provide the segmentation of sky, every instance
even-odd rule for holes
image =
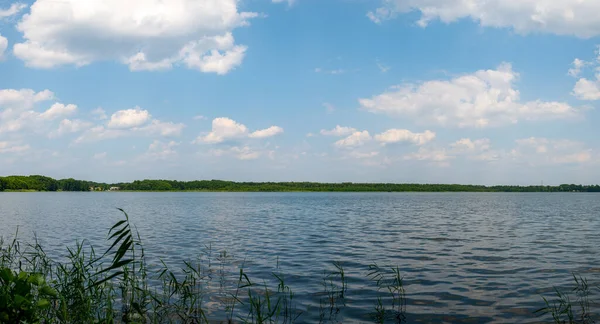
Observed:
[[[599,105],[600,101],[600,0],[119,0],[40,0],[20,2],[0,0],[0,175],[31,174],[109,182],[143,179],[277,181],[514,184],[600,183]]]

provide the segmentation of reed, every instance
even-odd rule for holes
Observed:
[[[542,297],[545,303],[545,307],[534,311],[541,315],[551,315],[552,319],[555,324],[591,324],[596,323],[597,318],[591,313],[590,308],[592,301],[590,300],[591,288],[586,278],[573,274],[573,279],[575,283],[575,287],[570,292],[565,292],[555,288],[555,298],[549,301],[546,297]],[[598,289],[600,292],[600,285]]]

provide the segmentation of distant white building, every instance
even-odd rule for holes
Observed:
[[[120,189],[120,187],[110,187],[109,191],[119,191]]]

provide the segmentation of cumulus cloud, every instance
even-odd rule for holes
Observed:
[[[27,8],[27,5],[22,3],[13,3],[9,8],[5,9],[0,8],[0,19],[12,16],[17,14],[24,9]]]
[[[353,151],[348,154],[348,155],[353,158],[360,159],[367,159],[375,157],[379,155],[379,152],[376,151],[364,152]]]
[[[13,46],[13,53],[30,67],[49,68],[62,65],[83,66],[96,61],[113,60],[127,65],[131,71],[169,69],[178,64],[203,72],[225,74],[241,64],[246,51],[246,46],[236,44],[231,32],[236,28],[248,25],[251,18],[256,17],[256,13],[238,11],[238,0],[178,0],[174,1],[146,0],[119,1],[115,0],[98,1],[68,0],[57,2],[53,0],[37,0],[31,5],[30,13],[23,16],[16,28],[23,34],[24,41]]]
[[[422,133],[414,133],[408,130],[404,129],[391,129],[375,136],[375,139],[383,144],[382,145],[402,142],[406,142],[411,143],[417,145],[423,145],[433,140],[436,136],[435,132],[427,130]]]
[[[323,129],[319,132],[323,135],[330,136],[347,136],[357,131],[355,128],[349,127],[345,127],[338,125],[336,125],[336,127],[330,130],[327,130]]]
[[[212,131],[206,135],[198,138],[197,142],[209,143],[210,144],[218,143],[222,142],[226,140],[239,138],[244,137],[247,135],[248,130],[246,126],[226,117],[215,118],[212,122]]]
[[[572,62],[572,68],[568,70],[568,74],[573,77],[578,77],[581,72],[583,68],[587,65],[589,65],[589,63],[577,58]]]
[[[98,120],[103,120],[108,118],[108,117],[105,110],[101,107],[98,107],[91,112],[92,115],[96,117],[94,118]]]
[[[572,92],[572,95],[581,100],[587,100],[589,101],[600,100],[600,67],[597,65],[600,65],[600,45],[596,50],[595,54],[598,55],[594,61],[587,62],[576,58],[573,63],[573,68],[569,70],[569,75],[574,76],[574,77],[579,75],[583,67],[588,66],[596,66],[596,73],[594,79],[580,78],[576,83]]]
[[[59,125],[57,130],[50,133],[48,136],[52,138],[62,136],[63,134],[80,132],[90,128],[93,124],[90,122],[85,121],[76,119],[74,120],[67,119],[63,119]]]
[[[98,125],[88,129],[81,134],[73,143],[78,144],[88,142],[94,142],[119,138],[123,137],[134,136],[149,137],[156,136],[169,137],[180,136],[185,126],[183,123],[164,122],[157,120],[152,120],[149,124],[143,123],[137,123],[142,126],[137,126],[126,128],[118,128],[102,125]]]
[[[37,103],[54,99],[54,93],[49,90],[45,90],[37,92],[31,89],[0,89],[0,108],[3,114],[7,114],[7,112],[18,112],[30,109]]]
[[[133,130],[140,133],[148,135],[158,135],[167,137],[174,136],[180,136],[185,126],[183,123],[165,122],[158,120],[151,120],[153,121],[149,124],[141,127],[135,128]]]
[[[580,78],[576,83],[573,90],[573,95],[581,100],[587,100],[591,101],[600,100],[600,79],[594,80],[589,80],[585,78]]]
[[[262,152],[251,148],[248,146],[236,146],[225,149],[214,149],[209,152],[211,155],[219,157],[222,156],[232,156],[239,160],[252,160],[256,159],[260,157]]]
[[[496,161],[502,159],[506,156],[506,151],[502,150],[492,149],[492,147],[490,139],[486,138],[477,139],[473,140],[469,138],[463,138],[451,144],[450,145],[449,153],[456,155],[460,155],[464,156],[468,159],[478,161]]]
[[[8,47],[8,40],[0,34],[0,61],[4,60],[5,56],[5,52]]]
[[[396,86],[381,94],[368,99],[359,99],[362,108],[370,112],[412,118],[422,124],[435,124],[444,126],[465,127],[485,127],[516,123],[522,120],[540,120],[574,118],[580,115],[580,111],[566,103],[556,102],[547,102],[539,100],[519,103],[520,96],[519,91],[514,88],[514,83],[519,77],[518,73],[514,72],[511,65],[504,63],[495,70],[482,70],[448,80],[440,80],[428,81],[417,85],[407,84]]]
[[[278,126],[272,126],[270,127],[262,130],[258,130],[248,135],[248,137],[253,138],[265,138],[274,136],[280,134],[284,132],[283,128],[282,128]]]
[[[158,140],[154,140],[149,146],[148,150],[143,156],[144,159],[159,160],[164,160],[172,158],[177,155],[175,148],[181,144],[174,141],[165,142]]]
[[[342,74],[346,72],[344,69],[334,69],[330,70],[319,68],[315,68],[314,72],[315,71],[317,73],[322,73],[335,75]]]
[[[384,73],[388,72],[391,68],[391,67],[386,65],[379,61],[376,61],[376,64],[379,69],[382,73]]]
[[[341,148],[349,148],[358,147],[363,145],[368,142],[372,139],[368,131],[356,131],[347,137],[343,139],[339,140],[334,143],[335,146]]]
[[[276,126],[272,126],[266,129],[260,130],[250,133],[246,126],[229,118],[223,117],[213,119],[212,124],[212,131],[203,136],[200,136],[193,142],[198,143],[217,144],[229,140],[247,138],[257,138],[255,139],[270,137],[283,133],[283,128]]]
[[[286,3],[291,6],[296,0],[272,0],[273,3]]]
[[[450,145],[455,152],[468,152],[488,150],[491,146],[489,138],[485,138],[474,140],[467,138],[463,138],[455,142]]]
[[[112,115],[108,124],[108,128],[123,129],[130,128],[140,126],[147,123],[151,119],[151,115],[147,110],[143,110],[139,107],[134,107],[136,108],[130,109],[117,111]]]
[[[84,132],[76,139],[75,139],[73,143],[78,144],[88,142],[93,142],[112,139],[125,136],[129,133],[125,130],[119,129],[112,129],[106,128],[102,125],[98,125],[89,129]]]
[[[600,1],[546,0],[397,0],[383,0],[380,7],[367,13],[368,18],[377,23],[393,18],[400,14],[415,12],[419,12],[421,16],[417,22],[418,26],[425,27],[431,22],[437,20],[447,23],[451,23],[467,17],[485,27],[510,28],[521,34],[540,32],[561,35],[572,35],[583,38],[589,38],[600,35],[600,22],[594,14],[600,10]]]
[[[414,160],[436,162],[445,162],[449,160],[454,159],[454,156],[448,155],[445,149],[441,149],[429,148],[421,147],[417,152],[411,153],[404,156],[404,160]]]
[[[58,118],[70,115],[76,112],[78,106],[71,104],[55,103],[49,108],[42,112],[36,111],[36,105],[42,102],[52,100],[55,94],[48,90],[37,92],[31,89],[0,89],[0,133],[15,133],[25,129],[33,130],[37,132],[44,131],[50,126],[52,121]]]
[[[47,110],[41,114],[40,115],[41,118],[50,120],[58,118],[64,116],[70,115],[76,112],[77,108],[77,106],[72,104],[65,105],[60,103],[55,103]]]
[[[19,153],[27,151],[30,149],[30,145],[20,145],[18,144],[5,141],[0,141],[0,153]]]
[[[509,153],[513,160],[522,161],[531,165],[558,164],[571,164],[586,163],[592,161],[593,151],[585,146],[585,144],[581,142],[563,139],[554,139],[532,137],[516,140],[516,148]]]

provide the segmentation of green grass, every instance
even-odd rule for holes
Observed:
[[[340,323],[343,319],[338,318],[348,299],[348,276],[341,262],[333,262],[331,270],[322,272],[322,292],[316,292],[320,297],[318,314],[307,314],[308,310],[298,309],[294,292],[279,267],[279,261],[270,278],[260,281],[252,280],[243,262],[237,266],[239,272],[236,278],[229,278],[226,265],[232,262],[232,258],[225,250],[214,254],[211,246],[204,246],[203,257],[183,262],[183,266],[175,269],[161,261],[158,266],[148,264],[142,239],[125,212],[121,210],[124,217],[108,230],[107,246],[100,254],[84,240],[67,249],[67,254],[60,262],[49,258],[36,238],[30,245],[18,241],[18,231],[13,240],[6,242],[0,238],[0,323],[286,323],[306,322],[305,316],[312,315],[322,323]],[[399,267],[382,267],[373,263],[368,269],[367,277],[378,297],[368,315],[374,323],[407,323],[407,297]],[[546,306],[536,312],[544,319],[556,323],[595,323],[591,308],[595,305],[590,299],[592,289],[585,278],[575,277],[576,288],[570,294],[557,291],[554,299],[544,299]]]

